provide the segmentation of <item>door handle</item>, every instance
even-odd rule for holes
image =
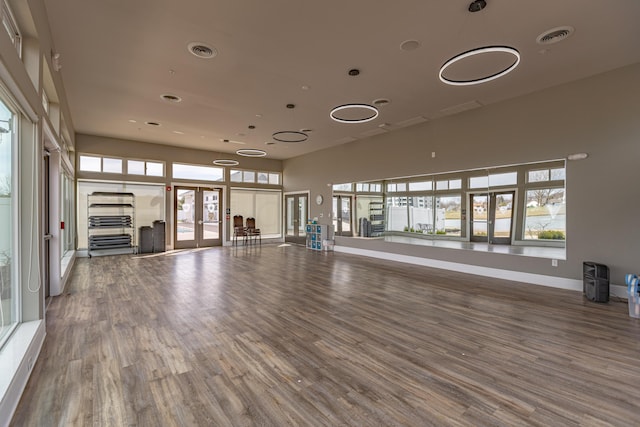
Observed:
[[[53,235],[51,234],[45,234],[44,237],[43,237],[45,241],[50,240],[52,239]]]
[[[203,221],[202,220],[198,220],[198,224],[201,225],[203,224]]]

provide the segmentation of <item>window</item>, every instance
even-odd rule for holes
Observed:
[[[436,197],[435,208],[435,233],[439,235],[456,236],[461,236],[461,225],[462,199],[461,195],[448,195],[446,196],[440,196]]]
[[[566,216],[565,193],[564,188],[539,188],[541,189],[527,189],[526,196],[524,231],[524,240],[556,240],[564,241],[566,238]]]
[[[14,210],[16,206],[15,197],[16,193],[14,184],[16,180],[14,175],[13,158],[13,153],[15,149],[12,129],[13,119],[13,113],[0,100],[0,125],[3,129],[0,133],[0,348],[18,322],[18,299],[20,294],[18,284],[15,279],[16,261],[14,254],[13,240],[17,231],[14,225]]]
[[[280,174],[278,173],[269,173],[269,184],[272,185],[280,185]]]
[[[541,169],[528,171],[527,180],[530,183],[565,180],[565,168],[561,168]]]
[[[422,181],[420,182],[411,182],[407,185],[409,185],[409,191],[431,191],[433,188],[433,182],[431,181]]]
[[[164,163],[146,161],[146,175],[149,176],[153,176],[160,177],[164,176]]]
[[[138,175],[155,176],[160,177],[164,176],[164,163],[158,162],[147,161],[139,160],[127,160],[127,174],[134,175]]]
[[[241,170],[231,170],[230,173],[230,181],[233,182],[241,182],[243,181],[243,177],[242,172]]]
[[[101,157],[97,157],[84,155],[80,155],[80,170],[90,172],[102,172]]]
[[[422,234],[430,234],[434,233],[434,227],[433,196],[419,196],[415,197],[410,197],[408,209],[409,209],[409,231]]]
[[[338,191],[349,192],[353,191],[353,187],[352,183],[344,183],[342,184],[334,184],[333,187],[333,191]]]
[[[132,160],[128,160],[127,163],[127,172],[128,174],[137,175],[145,175],[145,163],[144,161]]]
[[[102,158],[102,171],[106,173],[115,173],[122,174],[122,159],[110,158]]]
[[[223,181],[223,168],[216,167],[192,165],[176,163],[173,163],[173,178],[178,179],[191,179],[207,181]]]
[[[489,174],[489,187],[493,187],[509,185],[517,185],[517,172],[509,172],[505,173]]]
[[[233,188],[230,194],[230,206],[232,215],[242,215],[246,222],[246,218],[253,217],[256,221],[256,227],[260,228],[262,237],[279,237],[282,235],[281,224],[281,213],[282,197],[280,191],[247,189],[241,189]]]
[[[6,0],[2,0],[2,22],[6,31],[10,38],[12,43],[16,49],[19,57],[22,57],[21,47],[21,43],[22,39],[17,23],[11,10]]]
[[[244,170],[230,169],[230,181],[235,182],[254,183],[268,185],[280,185],[280,173],[272,172],[261,172],[250,170]]]
[[[387,220],[386,231],[408,231],[409,227],[408,221],[407,204],[407,197],[387,197]]]
[[[469,180],[469,188],[475,189],[478,188],[488,188],[489,184],[489,177],[487,176],[478,176],[474,177],[470,177]]]
[[[243,171],[243,182],[248,183],[255,183],[256,177],[256,173],[253,171]]]

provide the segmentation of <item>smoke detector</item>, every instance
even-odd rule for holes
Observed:
[[[188,49],[190,53],[199,58],[208,59],[215,57],[217,54],[217,50],[214,48],[204,43],[198,42],[193,42],[188,44]]]
[[[557,43],[564,40],[574,33],[575,29],[570,26],[562,26],[560,27],[556,27],[544,32],[537,37],[536,40],[538,44],[546,45],[551,44]]]

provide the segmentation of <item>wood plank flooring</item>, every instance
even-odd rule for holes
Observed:
[[[217,248],[144,256],[112,256],[78,260],[65,295],[53,299],[47,313],[47,335],[44,347],[11,425],[18,426],[555,426],[640,426],[640,321],[628,317],[626,302],[588,303],[578,293],[336,253],[317,253],[295,246],[266,245],[255,248]]]

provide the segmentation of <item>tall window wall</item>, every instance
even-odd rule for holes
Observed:
[[[282,222],[282,214],[281,210],[282,202],[282,195],[280,191],[231,188],[230,197],[230,205],[231,215],[242,215],[244,220],[252,216],[256,221],[256,227],[261,230],[262,237],[280,237],[282,234],[281,226]]]
[[[381,194],[385,201],[385,231],[389,233],[413,233],[410,235],[437,238],[465,239],[506,243],[523,242],[542,245],[564,245],[566,225],[565,184],[565,161],[552,161],[541,163],[516,165],[400,179],[383,181]],[[355,187],[359,217],[366,216],[366,210],[361,208],[361,203],[372,189],[367,183],[357,183]],[[334,191],[344,191],[351,188],[351,183],[333,187]]]
[[[16,275],[17,262],[14,242],[16,238],[15,213],[17,208],[16,195],[17,170],[15,166],[15,146],[13,129],[14,125],[14,114],[0,99],[0,348],[18,322],[19,290]]]

